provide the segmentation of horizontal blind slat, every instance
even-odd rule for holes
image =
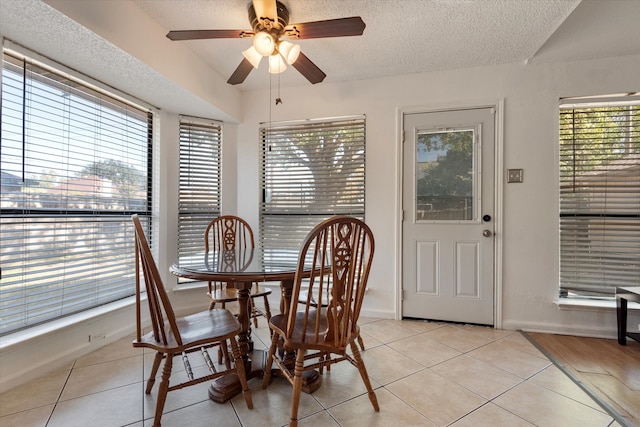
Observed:
[[[179,168],[178,223],[178,256],[185,256],[204,251],[204,231],[209,222],[220,215],[221,163],[221,148],[222,128],[218,123],[184,116],[180,121]],[[178,279],[179,284],[190,280]]]
[[[307,121],[301,123],[283,124],[271,124],[260,129],[262,146],[261,161],[262,171],[261,182],[262,198],[261,203],[259,240],[264,247],[282,248],[271,253],[269,262],[292,263],[297,259],[297,252],[287,253],[283,250],[298,247],[312,228],[321,221],[337,214],[349,215],[364,219],[365,163],[365,117],[356,118]]]
[[[132,230],[130,212],[150,215],[151,187],[150,153],[152,148],[152,114],[51,70],[47,70],[4,53],[2,73],[2,172],[0,232],[0,261],[3,267],[3,277],[0,291],[0,335],[134,295],[135,290]]]
[[[640,110],[637,105],[602,106],[595,105],[560,109],[560,282],[561,294],[580,295],[605,294],[612,295],[616,286],[640,286]]]

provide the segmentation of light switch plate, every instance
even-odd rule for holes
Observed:
[[[523,181],[523,169],[508,169],[508,183],[522,183]]]

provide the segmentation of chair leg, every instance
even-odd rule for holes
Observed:
[[[267,321],[267,325],[268,325],[271,317],[270,307],[267,295],[264,295],[264,300],[265,316]],[[269,327],[270,335],[274,334],[273,333],[273,331]]]
[[[304,351],[299,349],[297,353],[295,365],[293,387],[292,396],[292,400],[291,417],[289,425],[291,427],[297,427],[297,418],[300,399],[302,388],[302,375],[304,371]]]
[[[146,394],[150,394],[152,389],[155,382],[155,377],[157,373],[160,364],[163,358],[163,353],[159,352],[156,352],[150,375],[148,379],[145,392]]]
[[[223,361],[226,357],[225,364],[228,370],[230,363],[228,359],[228,354],[226,350],[226,345],[225,343],[221,343],[218,350],[218,364],[222,364]],[[221,304],[221,308],[224,309],[226,308],[226,304],[227,303],[223,302]],[[212,302],[210,308],[211,309],[215,306],[215,302]]]
[[[218,349],[218,364],[222,364],[224,360],[224,362],[226,369],[230,369],[231,367],[231,358],[229,357],[228,348],[226,344],[226,342],[221,342]]]
[[[362,337],[361,335],[358,335],[357,340],[361,350],[364,351],[365,349],[365,348]]]
[[[267,388],[270,382],[271,373],[271,369],[274,362],[275,353],[279,339],[279,335],[273,332],[270,327],[270,331],[272,332],[272,340],[271,345],[269,349],[266,361],[265,366],[263,377],[263,389]]]
[[[226,341],[220,344],[219,351],[219,359],[221,356],[224,360],[226,369],[231,369],[231,358],[229,357],[227,344]]]
[[[319,356],[319,360],[321,364],[318,370],[321,375],[323,374],[325,367],[328,373],[329,372],[331,368],[331,364],[327,362],[329,362],[331,358],[331,354],[329,353],[321,353]]]
[[[244,362],[240,353],[239,347],[234,337],[228,341],[230,341],[233,356],[235,363],[236,372],[241,384],[245,401],[247,405],[248,409],[253,409],[252,397],[248,386],[247,379]],[[226,340],[223,345],[226,346]],[[228,361],[228,354],[227,359]]]
[[[258,321],[257,319],[258,315],[254,305],[253,298],[250,298],[249,301],[249,309],[250,315],[253,320],[254,326],[256,328],[258,328]]]
[[[154,420],[153,427],[161,427],[161,419],[168,391],[169,385],[169,381],[172,369],[173,355],[167,354],[163,370],[161,382],[158,393],[156,404],[156,408]]]
[[[374,391],[371,385],[365,365],[357,345],[352,341],[350,345],[355,361],[356,361],[358,370],[366,388],[367,389],[369,398],[375,411],[379,413],[379,405]]]

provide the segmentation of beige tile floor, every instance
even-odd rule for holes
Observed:
[[[311,395],[303,394],[299,412],[300,426],[450,426],[454,427],[473,426],[559,426],[600,427],[621,425],[574,383],[519,332],[472,326],[429,322],[364,319],[361,324],[366,350],[362,353],[381,408],[379,413],[374,412],[355,368],[346,362],[336,365],[323,375],[323,385]],[[150,395],[143,395],[145,374],[151,365],[152,355],[131,347],[131,336],[81,358],[64,368],[0,395],[0,427],[151,426],[157,386]],[[249,381],[255,409],[248,410],[241,395],[222,405],[207,399],[207,383],[169,393],[162,422],[164,426],[282,426],[288,424],[291,387],[282,378],[275,378],[265,391],[259,378]],[[259,328],[252,330],[256,348],[266,348],[268,332],[262,319]]]

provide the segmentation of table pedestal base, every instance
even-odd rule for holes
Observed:
[[[238,376],[235,374],[231,374],[215,379],[209,388],[208,393],[210,399],[218,403],[224,403],[242,392],[242,388]]]
[[[210,399],[218,403],[224,403],[242,392],[242,387],[237,374],[230,374],[218,378],[214,380],[209,388],[208,394]],[[262,350],[254,350],[249,353],[250,366],[245,366],[247,381],[256,377],[262,377],[264,372],[264,367],[266,360],[266,353]]]
[[[242,393],[242,387],[237,374],[229,374],[216,379],[211,384],[208,391],[209,398],[213,401],[219,403],[224,403],[234,397]],[[247,369],[247,380],[254,378],[263,376],[266,362],[266,352],[262,350],[254,350],[250,353],[251,367]],[[312,393],[320,387],[321,383],[321,375],[316,371],[307,371],[303,373],[303,380],[302,391],[308,394]],[[272,375],[276,375],[283,376],[278,368],[272,371]]]
[[[309,394],[313,393],[320,387],[322,378],[318,371],[307,371],[303,372],[303,377],[302,392]],[[285,375],[278,369],[274,369],[272,372],[272,376],[279,376],[285,378]]]
[[[303,380],[302,391],[309,394],[314,392],[320,387],[321,383],[321,376],[318,371],[307,371],[303,373]]]

